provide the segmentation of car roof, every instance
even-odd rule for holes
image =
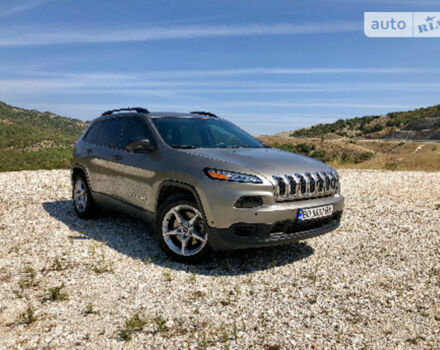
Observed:
[[[151,117],[203,117],[203,115],[188,113],[170,112],[163,111],[161,112],[155,112],[153,111],[148,114]]]
[[[99,121],[110,119],[117,117],[125,116],[129,117],[138,116],[144,116],[154,118],[174,117],[181,118],[204,118],[202,119],[211,118],[218,118],[214,114],[207,112],[195,112],[185,113],[177,112],[169,111],[171,112],[161,111],[148,111],[148,113],[143,112],[129,111],[119,111],[113,113],[101,115],[101,116],[93,120],[92,123]]]

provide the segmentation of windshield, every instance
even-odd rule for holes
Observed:
[[[214,118],[182,117],[166,117],[154,118],[153,116],[152,120],[164,141],[171,147],[180,148],[238,148],[242,147],[249,148],[260,148],[264,147],[261,142],[255,139],[251,136],[231,123],[224,120]]]

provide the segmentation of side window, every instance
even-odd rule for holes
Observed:
[[[101,122],[96,122],[98,123],[93,124],[90,128],[86,135],[84,140],[87,142],[94,143],[96,142],[97,137],[101,124]]]
[[[122,128],[124,120],[121,118],[114,119],[104,120],[101,127],[97,140],[98,144],[110,147],[118,147],[120,142]]]
[[[144,122],[138,118],[126,118],[125,126],[123,132],[120,147],[124,148],[132,141],[138,139],[149,139],[152,145],[154,144],[154,140],[150,131],[148,127],[145,122]]]

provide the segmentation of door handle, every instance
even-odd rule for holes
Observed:
[[[117,155],[113,155],[112,158],[113,159],[117,161],[118,161],[122,160],[122,156],[118,154]]]
[[[92,153],[92,148],[91,150],[90,148],[86,150],[86,152],[88,155]]]

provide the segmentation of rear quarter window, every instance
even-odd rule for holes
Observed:
[[[87,142],[94,143],[96,142],[98,133],[101,126],[101,122],[97,122],[92,125],[85,136],[84,140]]]

